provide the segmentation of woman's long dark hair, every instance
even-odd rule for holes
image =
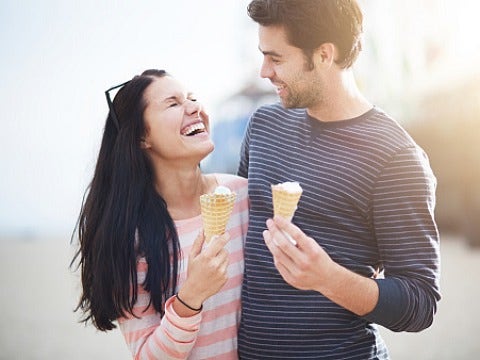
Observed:
[[[174,292],[177,284],[178,264],[180,250],[177,232],[164,200],[155,190],[154,181],[154,172],[150,161],[140,145],[145,133],[143,114],[146,107],[144,92],[154,79],[168,75],[164,70],[149,70],[135,77],[118,91],[106,121],[100,150],[93,178],[84,199],[75,231],[79,238],[79,249],[72,261],[72,265],[77,261],[81,270],[82,294],[76,310],[82,310],[84,316],[81,320],[86,323],[90,320],[98,330],[106,331],[115,328],[113,321],[120,317],[133,312],[133,306],[137,299],[137,256],[145,256],[148,264],[148,270],[143,286],[151,294],[151,303],[157,312],[163,314],[164,303]],[[112,116],[116,116],[118,125]]]

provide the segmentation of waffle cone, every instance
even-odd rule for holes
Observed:
[[[274,215],[283,217],[289,220],[292,219],[297,208],[297,205],[303,191],[296,192],[286,191],[281,187],[277,185],[271,185],[272,193],[272,198]]]
[[[205,238],[206,242],[208,243],[213,235],[220,235],[224,233],[231,214],[232,212],[236,197],[236,193],[233,192],[229,194],[205,194],[200,196],[201,212],[203,223]]]

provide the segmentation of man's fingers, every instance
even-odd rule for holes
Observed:
[[[284,234],[291,243],[295,242],[297,247],[301,247],[305,248],[309,244],[307,236],[295,225],[291,222],[281,217],[275,216],[273,222]]]
[[[269,230],[264,230],[262,234],[265,242],[270,251],[272,252],[273,249],[272,248],[271,244],[273,241],[273,239]]]
[[[295,248],[287,241],[281,243],[276,239],[275,232],[268,230],[264,230],[263,234],[264,240],[268,248],[272,254],[274,259],[275,264],[282,263],[286,264],[290,264],[292,261],[290,250]]]
[[[297,246],[298,243],[297,242],[290,234],[283,230],[281,230],[282,234],[288,239],[286,240],[289,240],[292,245]]]
[[[297,241],[289,234],[289,232],[279,227],[272,219],[268,219],[266,223],[268,229],[271,233],[272,238],[276,245],[280,247],[283,251],[288,252],[292,250],[291,247],[297,245]]]

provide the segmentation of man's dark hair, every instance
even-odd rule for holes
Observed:
[[[362,31],[363,14],[356,0],[252,0],[248,6],[248,14],[254,21],[263,26],[284,26],[290,44],[301,49],[308,60],[310,68],[313,69],[312,56],[313,52],[325,43],[333,43],[338,51],[338,58],[334,60],[340,67],[345,68],[351,67],[361,50],[361,43],[360,38]]]

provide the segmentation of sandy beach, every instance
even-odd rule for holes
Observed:
[[[69,244],[69,239],[61,240],[32,240],[26,241],[0,239],[0,278],[2,289],[0,296],[0,314],[2,321],[0,328],[0,359],[19,359],[23,360],[44,359],[106,359],[127,360],[131,357],[118,329],[108,333],[97,332],[92,326],[85,327],[78,323],[79,315],[73,312],[79,292],[78,274],[72,274],[68,268],[73,251]],[[480,309],[477,305],[480,294],[480,285],[476,277],[480,270],[480,251],[468,247],[461,239],[452,237],[442,237],[442,290],[443,296],[436,319],[431,328],[417,334],[403,333],[394,333],[387,330],[382,330],[393,360],[411,359],[426,360],[476,359],[480,353],[480,344],[477,337],[480,332]]]

